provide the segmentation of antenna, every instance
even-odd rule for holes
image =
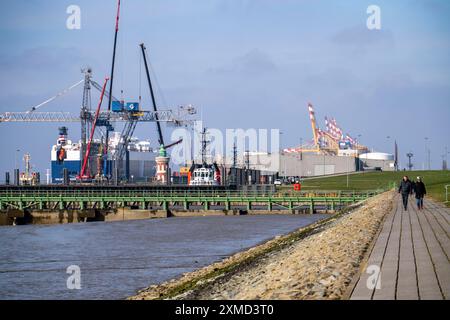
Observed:
[[[203,128],[202,132],[201,133],[201,160],[203,165],[207,164],[206,163],[207,146],[210,141],[206,139],[207,132],[207,128]]]
[[[233,161],[232,166],[234,169],[237,165],[237,149],[236,142],[234,142],[233,147]]]

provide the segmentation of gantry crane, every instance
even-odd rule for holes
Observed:
[[[35,106],[24,112],[6,112],[0,113],[0,124],[4,124],[12,122],[29,122],[33,123],[42,122],[50,122],[54,123],[65,122],[81,122],[81,154],[85,156],[88,140],[87,133],[91,130],[93,125],[99,126],[103,126],[121,122],[125,122],[124,130],[122,132],[123,138],[117,149],[120,154],[114,156],[115,159],[122,159],[126,152],[128,143],[138,122],[163,122],[171,124],[175,126],[189,126],[193,124],[195,120],[191,116],[195,114],[195,108],[191,106],[182,106],[175,110],[169,109],[153,111],[145,110],[139,110],[139,112],[99,110],[98,115],[91,110],[90,103],[91,89],[92,87],[102,92],[102,87],[92,79],[92,69],[88,68],[82,70],[85,76],[84,81],[83,100],[79,114],[74,114],[70,112],[58,111],[43,112],[37,110],[56,99],[65,95],[83,82],[83,80],[79,81],[56,95]],[[105,90],[103,95],[109,95],[109,91]],[[113,101],[119,101],[113,95],[112,97]],[[166,146],[168,148],[174,144]],[[182,142],[176,141],[175,144]]]
[[[340,143],[342,140],[342,132],[335,123],[337,129],[339,129],[339,134],[334,134],[329,129],[327,124],[327,130],[322,130],[318,127],[315,115],[314,106],[310,103],[308,103],[308,110],[313,136],[313,141],[304,145],[300,145],[299,147],[283,149],[285,153],[296,153],[309,152],[322,154],[337,155],[340,149]],[[353,143],[352,148],[361,152],[367,151],[368,148],[358,143]]]

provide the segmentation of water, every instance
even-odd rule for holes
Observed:
[[[223,216],[159,219],[118,222],[94,222],[82,224],[48,225],[30,225],[11,227],[0,227],[0,299],[123,299],[152,284],[161,282],[209,264],[278,235],[284,234],[321,219],[325,215],[259,215],[257,216]],[[78,265],[81,270],[81,290],[69,290],[66,283],[69,276],[66,272],[69,265]]]

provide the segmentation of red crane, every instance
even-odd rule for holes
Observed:
[[[100,97],[100,99],[95,115],[90,135],[88,144],[86,150],[86,152],[84,156],[82,169],[80,174],[77,178],[81,180],[90,179],[90,175],[86,174],[86,169],[90,153],[91,145],[96,126],[100,111],[101,106],[105,92],[106,86],[109,79],[110,78],[106,77],[104,83]]]

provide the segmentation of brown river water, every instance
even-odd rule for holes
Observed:
[[[97,222],[56,225],[29,225],[0,227],[0,299],[123,299],[152,284],[158,283],[205,266],[279,235],[285,234],[324,218],[329,215],[314,214],[316,215],[267,215],[195,217],[109,222]],[[67,285],[68,279],[72,274],[67,273],[67,268],[73,264],[79,267],[80,290]]]

